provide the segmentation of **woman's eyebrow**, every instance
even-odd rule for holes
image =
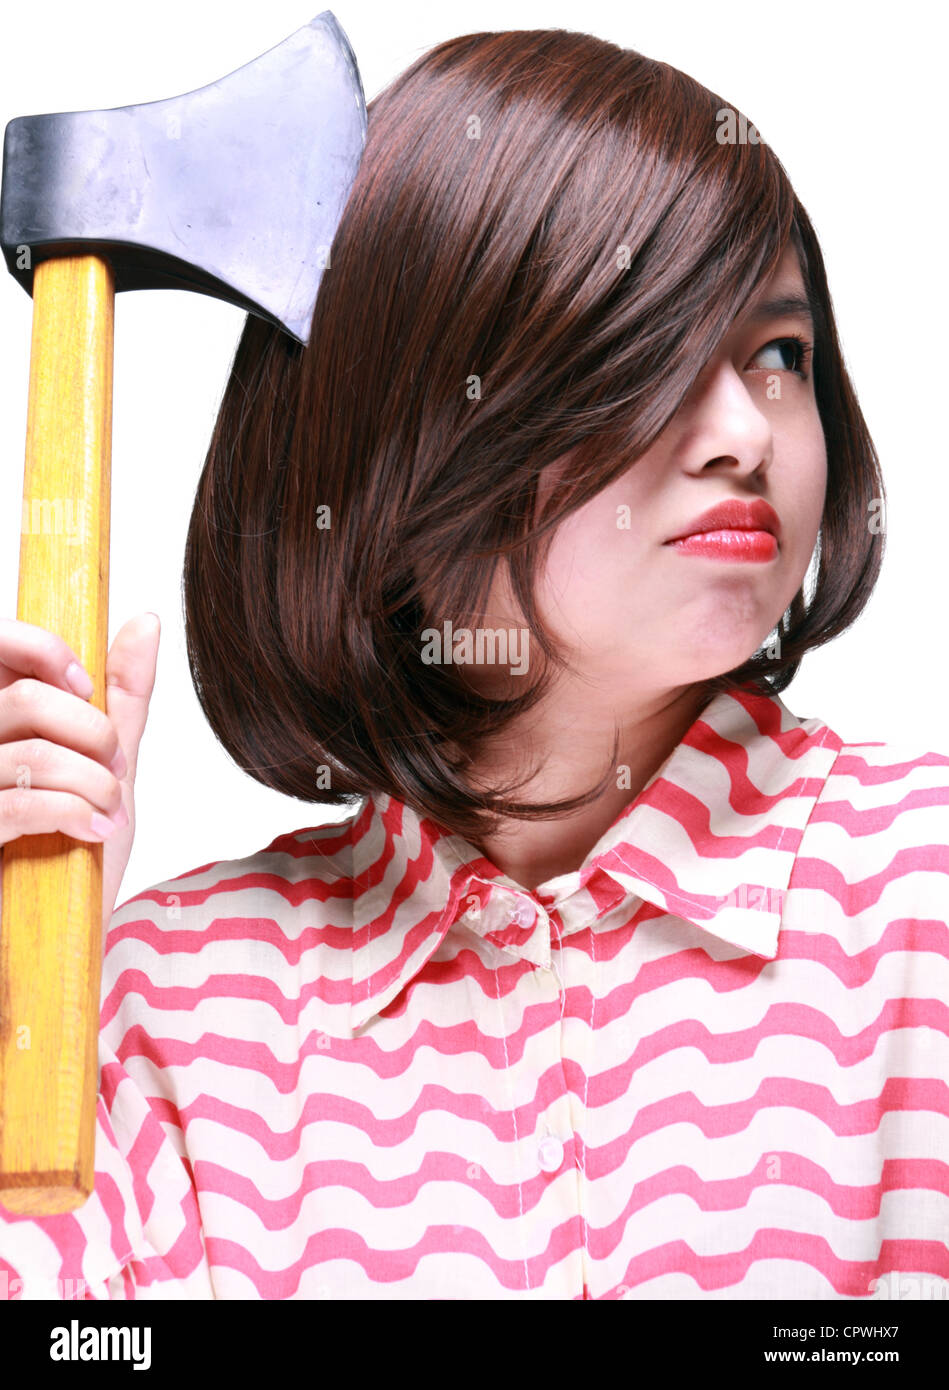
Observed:
[[[767,319],[791,316],[799,316],[805,318],[813,331],[815,317],[812,302],[806,294],[792,293],[763,301],[748,311],[747,322],[754,323]]]

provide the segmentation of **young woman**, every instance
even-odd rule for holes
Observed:
[[[0,1266],[22,1289],[99,1298],[873,1298],[908,1280],[920,1297],[949,1280],[947,1033],[949,757],[846,741],[818,718],[796,718],[780,698],[807,651],[844,632],[865,607],[881,565],[883,487],[876,455],[842,361],[819,245],[779,161],[741,114],[678,70],[584,34],[555,30],[467,34],[427,52],[371,104],[368,144],[323,277],[306,350],[262,319],[247,319],[195,501],[184,571],[188,649],[197,693],[216,737],[252,777],[297,799],[348,807],[348,816],[289,832],[248,857],[202,865],[136,894],[111,913],[105,945],[96,1192],[73,1216],[0,1221]],[[110,655],[110,714],[96,717],[66,685],[71,654],[55,636],[7,622],[0,631],[3,785],[10,788],[24,726],[48,740],[46,774],[18,804],[14,835],[55,828],[89,839],[91,807],[127,813],[154,665],[155,632],[124,629]],[[105,846],[113,897],[129,854],[130,824]],[[131,764],[120,785],[105,769],[120,743]]]

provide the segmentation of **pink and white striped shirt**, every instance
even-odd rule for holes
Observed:
[[[104,956],[95,1193],[76,1213],[40,1220],[0,1213],[0,1296],[115,1298],[660,1299],[814,1299],[946,1296],[949,1284],[949,756],[877,743],[847,744],[818,718],[797,719],[776,696],[722,694],[715,698],[578,869],[527,892],[467,843],[381,793],[364,799],[348,819],[288,833],[249,857],[206,864],[137,894],[113,913]]]

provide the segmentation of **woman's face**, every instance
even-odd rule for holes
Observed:
[[[806,294],[796,254],[789,248],[770,281],[757,294],[701,374],[688,398],[656,442],[620,477],[561,523],[552,541],[538,596],[543,620],[572,651],[572,663],[592,682],[618,692],[650,694],[709,679],[744,663],[767,639],[803,582],[817,539],[826,489],[826,450],[808,358],[802,362],[794,344],[776,342],[796,334],[813,347],[812,327],[806,313],[764,310],[768,301]],[[722,560],[667,544],[709,508],[730,499],[767,501],[779,517],[779,540],[773,558],[756,561]],[[499,565],[487,607],[491,627],[521,627],[506,568]],[[554,469],[540,489],[556,486]]]

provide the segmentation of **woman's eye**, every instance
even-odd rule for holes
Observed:
[[[781,370],[794,372],[806,380],[807,376],[806,368],[812,349],[810,344],[799,338],[781,338],[767,344],[755,354],[754,362],[770,354],[770,360],[761,364],[763,370]]]

